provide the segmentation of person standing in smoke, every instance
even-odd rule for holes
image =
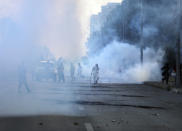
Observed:
[[[70,66],[70,71],[71,81],[74,81],[75,79],[75,75],[74,77],[75,72],[75,68],[72,62]]]
[[[170,70],[169,63],[167,63],[161,68],[162,72],[162,82],[163,84],[165,80],[167,85],[168,83],[170,74]]]
[[[58,62],[58,68],[57,66],[58,76],[58,82],[62,82],[60,81],[65,82],[64,73],[64,67],[61,57]]]
[[[80,78],[82,77],[82,67],[80,63],[78,63],[77,75],[79,79]]]
[[[97,63],[92,69],[91,76],[91,77],[93,80],[94,84],[97,84],[99,79],[99,67]]]
[[[20,94],[22,86],[24,85],[28,93],[29,91],[30,93],[30,90],[27,83],[26,73],[26,69],[24,63],[25,62],[22,62],[18,69],[19,85],[18,87],[18,91]]]

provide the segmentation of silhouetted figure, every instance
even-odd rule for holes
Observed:
[[[161,68],[162,72],[162,82],[163,84],[166,80],[166,84],[168,84],[170,73],[170,68],[168,63],[167,63]]]
[[[74,77],[75,73],[75,67],[73,63],[71,63],[70,67],[70,71],[71,81],[74,81],[75,79],[75,75]]]
[[[64,66],[62,62],[59,62],[57,70],[58,72],[58,82],[62,82],[60,81],[65,82],[64,71]]]
[[[82,67],[80,63],[78,63],[77,75],[79,79],[80,78],[82,77]]]
[[[176,86],[176,65],[173,65],[171,73],[171,75],[174,79],[175,84]]]
[[[24,85],[28,93],[29,91],[30,93],[30,90],[27,83],[26,73],[26,69],[24,63],[23,63],[19,66],[18,71],[18,76],[19,74],[18,78],[19,76],[19,81],[18,92],[21,92],[21,89],[23,85]]]
[[[99,79],[99,67],[97,63],[92,69],[91,76],[93,80],[94,84],[97,84]]]

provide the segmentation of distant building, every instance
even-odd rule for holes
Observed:
[[[122,5],[119,3],[110,3],[105,6],[102,6],[101,12],[97,15],[95,15],[91,16],[90,23],[90,34],[94,33],[95,32],[101,31],[102,27],[107,20],[108,22],[107,18],[108,20],[108,16],[114,8],[117,8],[115,7]]]

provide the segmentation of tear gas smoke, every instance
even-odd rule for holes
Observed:
[[[120,0],[110,0],[106,1],[102,0],[98,1],[87,1],[81,0],[77,1],[71,0],[60,0],[47,1],[39,0],[41,1],[18,0],[15,2],[11,0],[6,1],[8,2],[1,1],[0,4],[2,12],[0,16],[2,29],[1,32],[1,46],[3,50],[1,53],[3,63],[9,63],[4,65],[5,68],[10,63],[19,63],[22,59],[26,59],[28,61],[35,59],[40,60],[42,56],[41,50],[42,50],[40,45],[46,46],[54,55],[57,58],[61,56],[67,59],[74,59],[86,55],[87,49],[85,45],[85,41],[89,34],[89,22],[91,15],[96,14],[102,14],[101,6],[105,5],[109,2],[123,2]],[[101,30],[104,32],[106,28],[106,33],[101,42],[97,41],[88,41],[88,50],[91,55],[89,55],[92,64],[94,60],[91,56],[93,55],[93,51],[101,50],[100,54],[100,58],[104,58],[105,53],[107,48],[113,48],[108,46],[105,48],[106,45],[110,43],[116,38],[117,41],[120,41],[118,33],[112,25],[117,23],[115,22],[120,22],[120,12],[122,17],[120,25],[122,25],[122,20],[126,19],[130,23],[126,25],[126,34],[128,34],[127,29],[134,30],[139,34],[140,28],[140,21],[139,14],[139,10],[137,2],[127,6],[123,13],[120,9],[124,7],[120,4],[110,12],[117,14],[113,16],[111,23],[107,24],[106,20],[103,22],[104,24]],[[144,37],[147,39],[153,36],[157,36],[161,31],[157,23],[161,22],[160,19],[152,24],[150,18],[146,17],[146,21],[144,27]],[[127,58],[125,59],[130,59],[130,62],[128,62],[120,69],[117,67],[111,66],[109,72],[115,72],[123,70],[128,70],[128,67],[133,66],[138,61],[139,55],[131,58],[126,51],[125,53],[121,54]],[[153,8],[145,2],[145,8],[147,11],[146,16],[153,14],[157,8]],[[100,66],[104,68],[108,66],[107,62],[101,59]],[[118,65],[117,61],[127,61],[123,58],[115,60],[113,65]],[[129,35],[126,35],[127,44],[137,43],[131,41],[131,39],[127,39]],[[162,5],[159,9],[163,9],[166,5],[164,1],[162,1]],[[120,54],[108,53],[108,55],[115,55],[120,58]],[[174,11],[174,4],[169,8]],[[162,18],[168,18],[165,14]],[[89,38],[92,39],[92,31]],[[136,9],[135,13],[131,10]],[[147,19],[150,22],[147,25]],[[14,59],[10,60],[13,55]],[[130,37],[135,40],[135,37]],[[157,42],[151,41],[155,44]],[[105,17],[111,17],[109,15]],[[5,23],[7,26],[4,27]],[[122,15],[125,13],[127,15]],[[13,18],[16,17],[16,20]],[[159,5],[155,3],[155,1],[154,4]]]
[[[5,17],[9,17],[13,19],[17,19],[15,18],[18,17],[18,12],[19,14],[21,9],[22,3],[24,1],[20,0],[0,0],[0,19]]]
[[[179,8],[178,0],[143,0],[143,7],[141,10],[141,0],[124,0],[121,5],[116,6],[111,10],[109,14],[104,11],[102,12],[94,18],[91,24],[93,28],[90,36],[88,40],[87,44],[89,48],[90,54],[100,52],[98,51],[107,45],[111,43],[112,41],[116,39],[121,42],[125,41],[130,44],[133,44],[139,47],[141,46],[141,27],[143,24],[143,34],[142,32],[143,45],[144,47],[159,48],[164,48],[168,46],[174,49],[176,44],[177,38],[177,34],[179,27]],[[94,21],[98,23],[103,23],[99,30],[93,30],[97,27]],[[111,5],[107,5],[106,7],[113,6]],[[141,14],[143,14],[143,18],[142,19]],[[99,43],[99,47],[98,44],[96,44]]]
[[[73,111],[72,106],[54,106],[50,103],[48,104],[42,101],[43,97],[51,96],[51,93],[42,96],[40,92],[44,92],[47,85],[42,84],[38,85],[31,81],[31,77],[28,73],[28,83],[33,91],[32,94],[17,94],[18,83],[17,72],[17,67],[23,60],[28,68],[32,74],[30,65],[31,66],[48,56],[52,56],[52,53],[56,58],[63,57],[67,59],[73,59],[78,58],[86,54],[86,47],[84,43],[89,33],[89,19],[92,14],[97,14],[100,10],[101,6],[106,4],[110,1],[100,0],[88,1],[85,4],[85,0],[81,0],[77,1],[73,0],[26,0],[0,0],[0,62],[1,60],[0,69],[1,97],[0,101],[1,105],[0,110],[1,111],[0,115],[9,115],[52,114],[56,113],[57,114],[63,111],[65,112],[70,109]],[[70,89],[68,94],[63,95],[61,99],[71,99],[72,95]],[[56,99],[60,99],[60,96],[53,95]],[[121,0],[109,0],[117,3],[117,1],[121,2]],[[60,88],[59,86],[54,88]],[[93,3],[90,5],[88,4]]]
[[[33,66],[33,65],[46,57],[53,59],[60,57],[70,60],[74,60],[86,55],[87,55],[87,48],[85,44],[88,36],[91,35],[91,39],[93,32],[89,32],[90,19],[91,15],[100,13],[102,5],[105,5],[109,2],[121,2],[121,0],[50,0],[0,0],[0,59],[1,63],[0,65],[1,77],[7,76],[8,80],[12,76],[14,81],[6,81],[0,78],[5,84],[1,83],[2,91],[4,96],[1,96],[0,103],[3,103],[0,109],[2,113],[18,114],[30,112],[34,114],[39,113],[55,112],[57,113],[60,108],[66,111],[68,107],[57,106],[53,109],[51,104],[47,105],[43,102],[35,101],[44,97],[40,95],[44,90],[45,85],[39,83],[38,85],[30,83],[33,88],[33,90],[40,94],[32,93],[31,95],[23,96],[16,95],[18,82],[16,77],[17,67],[23,59],[28,66]],[[162,50],[154,50],[151,48],[146,48],[144,52],[145,54],[145,62],[142,68],[140,65],[139,58],[140,58],[139,49],[135,45],[139,43],[131,41],[123,42],[118,37],[120,34],[114,30],[110,24],[107,24],[102,26],[101,32],[107,32],[102,42],[98,41],[92,41],[90,45],[88,41],[88,63],[84,65],[84,73],[86,76],[90,76],[90,71],[94,64],[98,63],[100,67],[101,82],[107,81],[112,82],[141,82],[147,80],[160,80],[160,70],[158,61],[161,61],[163,54]],[[154,36],[160,32],[158,26],[153,25],[149,25],[144,27],[145,37]],[[128,12],[125,19],[130,22],[126,29],[132,31],[138,29],[137,25],[131,26],[135,17],[135,13]],[[114,23],[122,16],[117,10],[117,13],[113,15],[114,25],[119,25]],[[46,94],[47,96],[56,97],[56,99],[63,99],[72,97],[72,94],[67,95],[63,95],[63,98],[49,94]],[[127,35],[135,40],[138,37]],[[95,48],[96,50],[97,54],[94,54]],[[101,77],[106,75],[106,78]],[[157,41],[153,41],[154,44]]]
[[[138,83],[149,80],[160,80],[161,77],[160,72],[160,64],[162,60],[164,54],[162,50],[155,50],[150,48],[146,48],[144,51],[145,56],[144,59],[144,63],[145,64],[141,65],[140,60],[140,53],[139,51],[140,49],[134,46],[127,43],[122,43],[115,41],[113,41],[113,42],[109,44],[104,48],[103,48],[99,54],[100,55],[93,56],[88,60],[88,64],[89,68],[88,67],[84,67],[85,71],[85,74],[90,71],[86,70],[92,68],[95,63],[99,64],[100,68],[101,83],[102,82],[111,82],[132,83]]]
[[[121,0],[105,0],[89,1],[81,0],[77,1],[73,0],[52,0],[54,1],[42,0],[38,1],[34,0],[0,0],[0,21],[1,25],[0,38],[1,44],[2,46],[6,45],[7,49],[6,53],[7,52],[12,52],[12,45],[16,46],[16,44],[10,44],[13,43],[20,43],[18,50],[13,51],[17,53],[30,51],[30,47],[25,48],[21,46],[23,45],[30,46],[34,45],[34,50],[36,45],[38,45],[40,49],[40,45],[45,46],[51,51],[56,58],[61,57],[73,60],[85,55],[87,50],[85,44],[87,38],[89,33],[90,16],[93,14],[97,14],[100,10],[102,5],[104,5],[110,2],[121,2]],[[21,55],[23,54],[17,56],[20,60],[21,56],[29,58],[31,54],[27,55]],[[11,40],[10,33],[16,38]],[[12,56],[16,57],[15,53],[14,55]],[[7,43],[7,38],[9,40]]]
[[[42,30],[44,30],[42,36],[40,40],[40,43],[42,43],[48,47],[54,54],[57,58],[61,56],[62,57],[68,59],[76,59],[85,55],[87,50],[85,44],[86,41],[89,34],[90,16],[94,14],[96,14],[101,11],[101,6],[106,4],[109,2],[121,2],[121,0],[94,0],[90,1],[80,0],[77,1],[73,0],[55,0],[50,4],[49,2],[49,7],[51,8],[46,11],[46,13],[47,23],[43,26]],[[71,35],[71,40],[70,38]]]

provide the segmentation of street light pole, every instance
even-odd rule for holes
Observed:
[[[180,80],[181,79],[180,76],[181,73],[180,68],[180,32],[178,38],[176,45],[177,50],[176,57],[176,88],[180,88],[181,83]]]
[[[122,7],[122,11],[123,15],[122,14],[123,19],[122,24],[122,37],[124,43],[125,40],[125,19],[124,15],[125,11],[124,13],[125,9],[125,6],[123,1],[122,5],[123,3]]]
[[[177,28],[178,32],[177,31],[178,35],[176,46],[176,88],[180,88],[181,84],[181,77],[180,62],[180,55],[181,55],[180,51],[181,45],[180,46],[181,42],[181,11],[180,13],[181,9],[181,0],[178,0],[178,20],[179,24],[178,25],[178,30]]]
[[[143,64],[143,0],[141,0],[140,5],[141,3],[141,29],[140,42],[141,46],[140,44],[140,58],[142,66]]]

